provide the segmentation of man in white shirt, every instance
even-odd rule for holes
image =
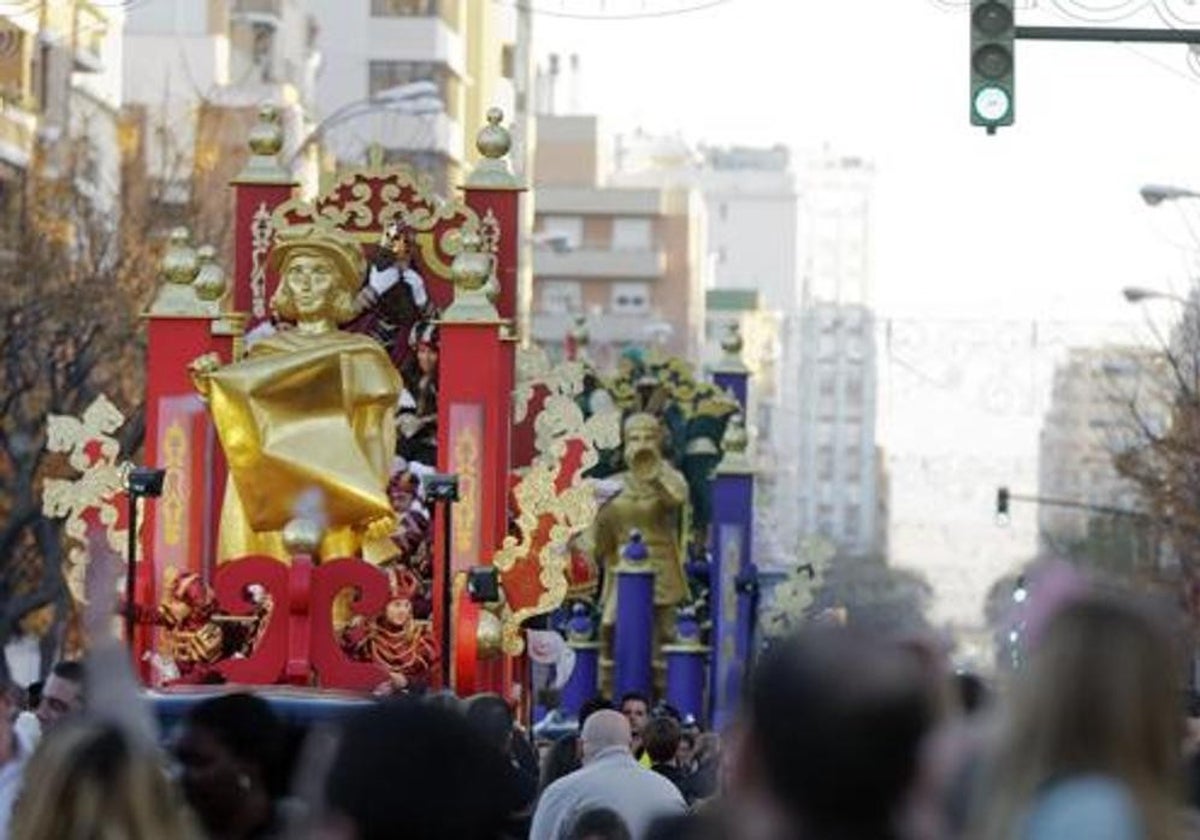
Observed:
[[[547,787],[537,805],[529,840],[559,840],[565,829],[580,814],[593,808],[607,808],[619,814],[625,822],[634,840],[640,840],[655,818],[683,813],[687,807],[676,786],[662,776],[639,765],[631,753],[631,734],[628,720],[619,712],[601,709],[588,717],[580,734],[584,766]]]

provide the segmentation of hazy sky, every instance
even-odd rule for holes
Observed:
[[[1186,47],[1020,42],[1017,52],[1016,126],[990,137],[968,124],[966,0],[729,0],[704,11],[654,19],[577,21],[539,12],[535,19],[536,51],[580,55],[582,110],[598,113],[615,129],[639,126],[708,142],[786,144],[800,150],[823,146],[873,159],[877,172],[872,235],[874,300],[883,319],[892,319],[891,344],[880,335],[880,434],[892,471],[892,560],[925,569],[939,591],[938,619],[972,620],[988,581],[1029,553],[1036,512],[1018,512],[1010,530],[995,529],[989,509],[997,484],[1035,490],[1037,433],[1056,349],[1104,335],[1127,341],[1145,333],[1145,316],[1165,324],[1174,314],[1167,303],[1136,311],[1120,298],[1120,287],[1133,284],[1184,290],[1196,246],[1184,218],[1200,228],[1200,206],[1146,208],[1136,191],[1146,181],[1200,186],[1200,75],[1192,69]],[[1187,0],[1039,0],[1018,10],[1020,23],[1053,24],[1108,20],[1128,26],[1200,25],[1200,5]],[[680,6],[682,0],[533,0],[534,9],[568,12]]]

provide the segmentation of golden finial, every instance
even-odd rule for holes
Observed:
[[[478,133],[476,140],[476,148],[483,157],[465,182],[467,187],[483,189],[521,189],[509,168],[505,157],[510,151],[512,144],[511,134],[502,124],[504,115],[501,109],[494,107],[488,110],[486,115],[487,123]]]
[[[161,272],[166,282],[179,285],[188,285],[193,281],[198,267],[198,254],[190,245],[190,233],[187,228],[181,226],[170,230],[168,245],[160,264]]]
[[[744,454],[748,448],[749,438],[741,413],[731,416],[722,440],[723,450],[728,453],[739,454]]]
[[[495,160],[506,156],[511,148],[511,136],[508,130],[501,125],[503,118],[503,111],[497,107],[492,107],[487,111],[486,118],[488,124],[479,131],[476,141],[476,146],[481,155],[486,158]]]
[[[285,525],[282,531],[282,539],[285,549],[293,556],[299,555],[314,556],[320,544],[323,534],[321,526],[313,519],[297,517],[291,520]]]
[[[249,132],[247,140],[251,155],[246,165],[234,182],[253,183],[290,183],[293,179],[279,161],[279,155],[284,145],[284,135],[280,110],[274,103],[267,102],[260,104],[257,123]]]
[[[714,372],[731,373],[747,373],[748,369],[744,363],[741,355],[744,347],[744,341],[741,333],[740,324],[736,321],[726,323],[720,342],[722,354],[721,358],[715,366],[709,370]]]
[[[262,103],[259,108],[257,124],[251,129],[248,138],[248,145],[253,155],[264,157],[273,157],[281,151],[283,144],[283,134],[279,109],[273,103]]]
[[[499,656],[503,651],[503,623],[493,612],[487,609],[482,609],[479,613],[479,618],[476,631],[476,639],[478,656],[482,659],[490,659]]]
[[[224,271],[216,260],[216,248],[210,245],[204,245],[196,250],[198,267],[191,285],[197,297],[202,301],[210,305],[214,312],[220,311],[220,302],[225,295],[228,287]]]
[[[150,309],[152,315],[190,316],[204,314],[205,308],[198,298],[191,284],[196,276],[198,268],[197,251],[190,245],[190,234],[186,227],[176,227],[170,231],[167,245],[160,263],[160,272],[163,282]]]
[[[472,227],[462,229],[459,240],[459,250],[451,264],[450,278],[455,288],[454,300],[443,316],[443,321],[458,322],[499,321],[499,315],[492,301],[494,267],[492,254],[483,251],[483,239],[477,230]]]
[[[722,441],[723,458],[718,467],[718,473],[747,473],[752,471],[752,466],[746,452],[749,446],[749,436],[745,426],[744,419],[740,412],[730,416]]]

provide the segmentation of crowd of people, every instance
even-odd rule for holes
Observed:
[[[423,838],[586,840],[744,838],[748,840],[977,840],[1075,838],[1166,840],[1200,835],[1196,814],[1197,740],[1191,736],[1178,647],[1154,615],[1125,600],[1079,592],[1028,633],[1024,662],[1002,691],[948,668],[939,648],[922,639],[869,636],[853,627],[812,627],[763,651],[753,665],[738,720],[718,734],[641,694],[591,700],[579,713],[579,728],[551,741],[531,737],[501,696],[437,693],[369,703],[341,720],[313,728],[299,752],[288,744],[288,729],[264,699],[244,692],[213,696],[192,707],[178,732],[157,733],[119,646],[94,648],[85,663],[59,663],[32,703],[10,687],[0,695],[0,835],[20,840],[52,838],[320,838],[324,840]]]

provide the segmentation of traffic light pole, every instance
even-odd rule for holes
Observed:
[[[1141,519],[1148,519],[1152,518],[1148,513],[1107,506],[1090,504],[1086,502],[1012,493],[1006,487],[1000,487],[997,493],[997,514],[1003,515],[1008,513],[1008,502],[1013,501],[1026,502],[1039,505],[1077,509],[1110,515]]]
[[[1200,29],[1079,27],[1069,26],[1018,26],[1014,26],[1014,38],[1021,40],[1042,40],[1076,42],[1129,42],[1175,44],[1200,44]]]

